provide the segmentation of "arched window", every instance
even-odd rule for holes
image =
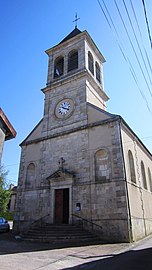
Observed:
[[[94,75],[94,62],[93,57],[90,51],[88,53],[88,67],[91,73]]]
[[[110,178],[110,171],[108,159],[108,155],[106,150],[104,149],[100,149],[102,150],[98,150],[95,155],[95,171],[96,181],[105,180],[109,180]]]
[[[146,190],[147,189],[147,185],[146,178],[145,169],[143,161],[141,161],[141,172],[143,184],[143,186]]]
[[[131,151],[129,149],[128,153],[129,165],[130,173],[131,181],[135,183],[136,183],[136,177],[135,172],[134,161],[133,156]]]
[[[96,78],[99,83],[101,83],[101,72],[99,64],[97,62],[95,63],[96,71]]]
[[[68,55],[68,72],[78,68],[78,51],[76,50],[72,50]]]
[[[152,193],[152,178],[151,173],[149,167],[148,169],[148,173],[149,181],[150,190]]]
[[[54,67],[54,78],[56,78],[62,75],[63,75],[64,71],[64,58],[61,56],[59,57],[55,60]]]
[[[26,187],[28,187],[28,188],[33,186],[35,178],[35,167],[34,163],[30,163],[27,168],[26,177]]]

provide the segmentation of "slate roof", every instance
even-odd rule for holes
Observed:
[[[65,37],[59,44],[60,44],[68,40],[81,33],[83,33],[77,28],[75,28],[72,32]]]

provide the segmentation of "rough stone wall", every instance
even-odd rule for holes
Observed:
[[[86,104],[86,97],[85,80],[84,78],[79,81],[80,82],[73,81],[72,85],[69,83],[60,87],[56,88],[54,88],[49,92],[46,93],[45,102],[45,106],[48,108],[45,112],[43,124],[43,131],[42,136],[48,135],[52,135],[70,129],[75,128],[87,123]],[[64,99],[66,99],[67,98],[72,99],[74,103],[74,110],[72,114],[69,118],[63,119],[62,121],[56,117],[54,112],[55,112],[56,105]]]
[[[87,130],[84,129],[84,130],[76,132],[62,136],[59,136],[50,140],[46,140],[43,144],[43,149],[41,149],[41,155],[43,156],[42,161],[43,159],[43,167],[45,171],[45,173],[42,178],[46,179],[48,176],[52,174],[59,169],[59,165],[58,162],[61,157],[63,157],[65,161],[64,166],[64,168],[71,172],[74,172],[76,178],[76,182],[88,182],[89,176],[88,168],[89,166],[89,162],[86,149],[88,148],[88,139]]]
[[[119,133],[118,122],[114,122],[110,124],[100,125],[95,127],[84,129],[64,135],[57,136],[57,137],[45,140],[37,144],[24,146],[22,151],[19,186],[18,199],[18,217],[21,224],[25,227],[35,220],[48,215],[52,215],[51,222],[53,222],[53,207],[54,202],[53,191],[55,187],[60,188],[70,188],[71,192],[70,203],[70,220],[75,223],[79,220],[81,223],[83,219],[93,222],[93,229],[99,234],[102,239],[109,241],[129,241],[129,234],[128,213],[126,193],[123,168],[123,164]],[[97,150],[102,148],[107,149],[109,156],[109,172],[110,179],[98,182],[95,176],[95,154]],[[65,159],[64,168],[75,175],[74,179],[69,182],[64,179],[59,181],[52,188],[47,178],[60,168],[58,162],[61,157]],[[37,159],[35,184],[31,190],[27,190],[25,187],[27,163],[29,164],[27,157],[32,161],[37,155]],[[81,211],[77,212],[76,207],[77,202],[81,204]],[[90,223],[83,222],[86,228],[90,230]],[[80,216],[80,219],[72,215],[72,214]],[[33,158],[30,157],[33,153]],[[36,149],[32,151],[35,147]]]
[[[37,143],[37,144],[34,143],[26,146],[22,146],[19,174],[17,193],[16,207],[15,211],[14,226],[14,231],[18,232],[23,230],[29,226],[33,221],[39,218],[40,218],[40,209],[41,187],[41,177],[40,172],[41,170],[39,164],[40,166],[40,147],[41,143]],[[35,176],[29,188],[26,184],[27,178],[27,170],[28,166],[30,163],[34,163],[36,168],[35,175]]]
[[[64,167],[75,174],[75,181],[72,185],[72,190],[76,181],[76,184],[80,183],[85,185],[89,178],[89,159],[87,155],[86,149],[88,148],[88,139],[87,130],[83,130],[81,131],[72,133],[67,135],[61,136],[40,142],[41,143],[23,146],[21,160],[17,201],[16,215],[15,219],[16,227],[17,229],[17,220],[19,221],[21,230],[32,222],[46,215],[51,214],[51,210],[53,202],[53,198],[50,198],[50,186],[49,182],[46,178],[59,169],[59,164],[58,162],[61,157],[63,157],[65,161]],[[32,188],[28,189],[26,187],[26,172],[28,164],[35,160],[36,167],[36,176]],[[77,201],[77,192],[73,197],[73,201]],[[65,183],[60,183],[62,188]]]
[[[94,229],[100,234],[102,238],[111,241],[130,241],[130,228],[128,220],[128,204],[126,190],[126,185],[125,180],[123,159],[122,152],[119,127],[119,122],[116,121],[99,126],[89,130],[89,142],[91,159],[90,159],[91,186],[91,209],[92,221],[99,226],[94,225]],[[110,176],[109,180],[106,179],[98,182],[95,176],[95,167],[92,161],[97,150],[106,149],[108,153],[110,162],[109,163],[109,171],[108,173]]]

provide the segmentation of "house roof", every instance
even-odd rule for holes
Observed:
[[[16,137],[16,132],[12,125],[11,124],[1,108],[0,109],[0,127],[5,130],[5,140],[8,140]]]

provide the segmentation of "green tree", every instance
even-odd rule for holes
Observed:
[[[3,166],[0,165],[0,213],[3,213],[7,211],[7,207],[10,197],[10,191],[7,184],[6,179],[6,175],[7,177],[8,172],[4,170]]]

